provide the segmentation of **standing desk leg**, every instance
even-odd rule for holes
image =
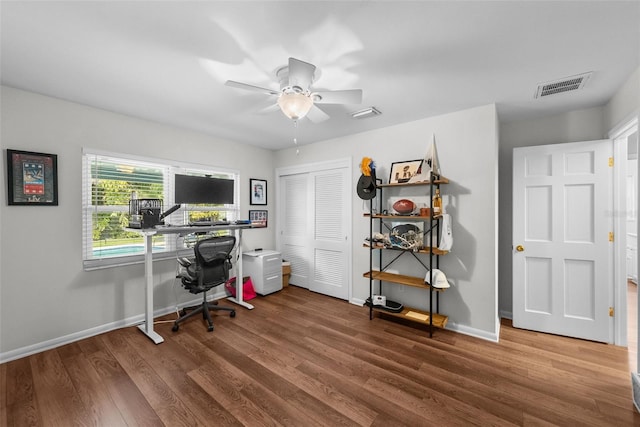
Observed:
[[[153,302],[153,293],[154,289],[153,278],[152,249],[152,238],[154,233],[145,233],[145,285],[146,289],[145,302],[145,323],[137,326],[138,328],[156,344],[162,343],[164,340],[159,334],[155,332],[153,328],[154,323],[153,315],[154,311]]]
[[[236,289],[236,297],[228,297],[228,300],[232,302],[242,306],[248,309],[253,309],[254,306],[244,301],[243,300],[243,282],[242,259],[242,229],[237,229],[238,241],[238,260],[236,264],[237,266]]]

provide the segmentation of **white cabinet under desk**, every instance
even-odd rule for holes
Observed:
[[[282,289],[282,258],[281,253],[273,250],[262,250],[243,253],[243,260],[244,276],[250,276],[256,292],[261,295],[266,295],[278,291]]]

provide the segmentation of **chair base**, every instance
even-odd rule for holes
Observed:
[[[179,330],[179,324],[196,315],[201,313],[203,318],[207,323],[209,332],[213,331],[214,327],[211,316],[210,311],[227,311],[230,313],[230,317],[235,317],[235,309],[230,307],[218,306],[217,301],[210,303],[206,301],[206,293],[203,298],[203,303],[196,306],[183,308],[181,312],[182,315],[174,322],[172,329],[174,332]]]

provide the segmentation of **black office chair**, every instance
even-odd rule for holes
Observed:
[[[181,311],[181,315],[174,323],[172,330],[177,332],[180,323],[200,313],[207,322],[209,332],[214,330],[210,310],[230,312],[230,317],[235,317],[235,309],[230,307],[218,306],[217,301],[210,304],[207,300],[207,292],[212,288],[223,284],[228,280],[231,267],[231,252],[235,245],[236,240],[234,236],[217,236],[201,240],[194,246],[195,259],[192,261],[185,258],[179,258],[178,262],[181,267],[177,276],[188,291],[194,294],[203,293],[203,303],[197,306],[185,308]]]

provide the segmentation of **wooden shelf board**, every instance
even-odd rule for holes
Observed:
[[[426,325],[429,325],[431,315],[429,312],[405,306],[401,312],[395,313],[383,309],[373,308],[373,311],[392,317],[399,318]],[[444,329],[448,321],[448,317],[434,312],[432,322],[432,326]]]
[[[438,255],[445,255],[449,253],[449,251],[441,250],[437,248],[423,248],[415,252],[420,253],[427,254],[433,252],[433,254]],[[388,250],[402,250],[404,249],[392,248],[388,248],[381,245],[375,245],[371,248],[373,249]],[[363,243],[363,247],[367,248],[371,247],[368,245]],[[409,251],[413,252],[413,250],[407,250],[405,251]]]
[[[363,277],[367,278],[371,278],[374,280],[380,280],[393,283],[409,286],[425,289],[429,289],[431,287],[424,282],[424,277],[416,277],[386,272],[382,272],[375,270],[371,272],[364,272]],[[433,287],[434,291],[441,292],[446,289],[434,288]]]
[[[371,217],[378,219],[386,219],[398,221],[410,220],[425,221],[432,219],[430,218],[437,219],[442,217],[442,214],[437,215],[433,215],[433,217],[428,216],[412,215],[387,215],[375,214]],[[364,217],[368,217],[372,215],[365,212]]]
[[[420,186],[429,185],[432,183],[429,181],[422,181],[424,182],[404,183],[379,184],[375,185],[378,187],[399,187],[416,186]],[[448,184],[449,180],[446,178],[441,176],[440,178],[433,181],[434,184]]]

